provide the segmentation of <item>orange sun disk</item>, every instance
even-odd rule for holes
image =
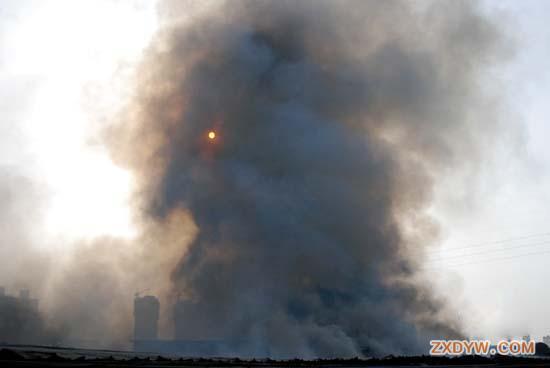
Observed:
[[[216,135],[217,134],[213,131],[209,131],[208,136],[209,139],[211,140],[215,139]]]

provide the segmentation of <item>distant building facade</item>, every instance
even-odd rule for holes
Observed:
[[[251,347],[247,341],[238,339],[224,340],[221,336],[220,326],[210,320],[206,320],[206,316],[198,310],[198,305],[192,301],[182,300],[177,301],[173,309],[174,316],[175,340],[158,340],[157,328],[159,316],[160,303],[156,297],[152,296],[141,297],[136,296],[134,303],[135,328],[133,345],[136,352],[143,352],[163,354],[173,354],[182,356],[209,357],[236,356],[245,356],[251,352]],[[252,356],[261,356],[266,357],[270,356],[268,347],[259,342],[255,342]]]
[[[32,298],[31,299],[30,292],[28,289],[21,289],[19,293],[19,301],[24,304],[35,310],[39,309],[38,308],[38,299]]]
[[[156,340],[158,337],[158,325],[160,309],[160,304],[157,298],[151,295],[141,297],[137,294],[134,300],[134,341],[143,340]]]
[[[29,290],[21,290],[18,297],[13,296],[6,294],[5,289],[0,286],[0,342],[13,343],[35,343],[44,342],[45,337],[45,331],[43,321],[38,309],[38,300],[31,298]]]
[[[546,335],[548,336],[544,336],[543,339],[543,343],[550,347],[550,335]]]
[[[188,300],[180,299],[175,303],[173,312],[174,316],[175,338],[177,340],[201,340],[205,341],[218,339],[220,335],[219,326],[211,319],[209,314],[199,310],[199,306],[195,303]]]

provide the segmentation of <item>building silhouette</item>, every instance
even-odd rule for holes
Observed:
[[[250,354],[250,344],[244,340],[235,339],[227,340],[221,335],[219,327],[198,310],[198,305],[190,301],[180,299],[175,303],[173,311],[174,315],[175,339],[171,340],[164,340],[158,339],[157,328],[159,316],[160,303],[156,297],[152,296],[139,297],[137,294],[134,301],[134,312],[135,320],[133,345],[136,352],[153,352],[161,354],[175,354],[189,356],[211,357],[230,356],[248,356],[262,356],[266,357],[270,355],[268,347],[260,342],[256,342],[254,354]]]
[[[160,304],[157,298],[150,295],[141,297],[137,294],[134,300],[134,340],[156,340],[158,337],[158,322],[159,318]]]
[[[6,294],[5,289],[0,286],[0,342],[11,343],[35,343],[44,342],[45,334],[44,324],[38,309],[38,300],[31,298],[29,290],[21,290],[18,297]]]
[[[203,341],[219,339],[221,335],[220,326],[211,318],[209,314],[204,312],[198,304],[190,300],[183,299],[179,299],[174,306],[173,312],[175,332],[175,339],[178,340],[204,340]]]

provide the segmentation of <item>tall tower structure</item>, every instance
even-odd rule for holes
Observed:
[[[160,304],[157,298],[153,296],[142,296],[136,295],[134,302],[134,340],[156,340],[158,337],[158,325]]]

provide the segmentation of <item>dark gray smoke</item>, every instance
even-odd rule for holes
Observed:
[[[227,1],[187,16],[193,3],[167,2],[161,8],[169,20],[150,48],[140,69],[137,93],[122,131],[126,144],[113,138],[114,155],[137,173],[141,186],[141,205],[159,223],[181,209],[189,210],[200,231],[173,273],[174,288],[186,302],[177,336],[194,339],[223,339],[233,345],[237,354],[258,355],[266,345],[272,357],[316,357],[425,352],[428,339],[461,336],[460,328],[443,303],[417,283],[417,266],[407,254],[420,254],[437,236],[437,227],[427,214],[436,177],[479,157],[479,141],[495,130],[495,122],[473,119],[483,98],[478,83],[485,66],[496,59],[499,41],[494,27],[467,1],[437,2],[432,6],[414,7],[404,1]],[[206,136],[212,129],[217,135],[213,141]]]

